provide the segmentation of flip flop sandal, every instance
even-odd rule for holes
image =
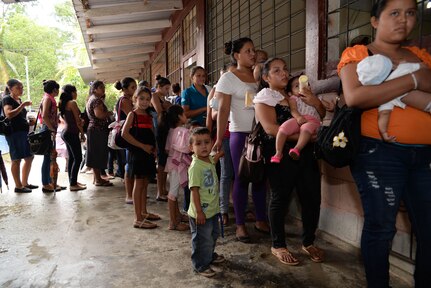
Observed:
[[[161,220],[161,217],[159,215],[151,213],[146,213],[148,214],[142,214],[142,215],[146,220],[153,221]]]
[[[286,265],[295,266],[299,264],[299,260],[295,258],[287,248],[279,248],[277,249],[272,247],[271,249],[271,253],[282,263]],[[287,261],[284,259],[289,259],[292,261]]]
[[[145,219],[141,221],[135,221],[133,226],[134,228],[145,229],[153,229],[158,227],[158,225],[149,221]]]
[[[105,186],[105,187],[109,186],[113,186],[113,183],[108,181],[104,181],[100,182],[97,182],[93,185],[98,186]]]
[[[180,221],[185,223],[189,223],[189,216],[185,214],[181,214],[180,219]]]
[[[189,225],[179,222],[178,224],[177,222],[177,224],[173,226],[169,226],[168,229],[171,230],[182,231],[186,231],[190,230],[190,229]]]
[[[302,246],[302,251],[309,256],[312,261],[316,263],[320,263],[323,262],[324,259],[323,254],[324,254],[322,250],[313,245],[307,246],[309,247]]]

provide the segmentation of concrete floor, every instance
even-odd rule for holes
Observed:
[[[190,257],[190,232],[168,231],[167,203],[155,201],[155,184],[150,184],[148,210],[160,214],[163,219],[157,223],[161,226],[154,230],[133,229],[133,207],[124,203],[124,188],[120,180],[116,177],[114,187],[96,187],[90,184],[88,189],[78,192],[62,191],[55,195],[42,193],[40,188],[28,194],[17,194],[13,192],[13,180],[9,192],[4,187],[0,199],[0,287],[203,287],[366,287],[363,270],[358,256],[341,249],[328,242],[320,240],[316,243],[326,251],[326,261],[320,264],[314,263],[300,252],[300,228],[289,223],[287,238],[290,249],[301,261],[300,266],[292,267],[281,264],[270,252],[270,237],[255,231],[251,222],[247,224],[254,243],[245,244],[235,241],[234,224],[226,227],[225,238],[219,240],[216,250],[228,259],[221,267],[222,272],[210,279],[197,275],[192,271]],[[40,184],[39,169],[34,168],[31,175],[31,184]],[[409,287],[406,283],[392,276],[392,288]],[[79,182],[91,183],[92,175],[79,174]],[[66,173],[60,172],[60,184],[66,184]],[[42,159],[36,159],[33,167],[40,167],[38,163]]]

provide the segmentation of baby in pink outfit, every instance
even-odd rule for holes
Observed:
[[[299,79],[300,75],[290,79],[286,88],[290,97],[288,101],[293,118],[286,121],[279,127],[276,140],[276,154],[271,159],[271,163],[279,163],[283,155],[283,150],[287,137],[294,134],[299,133],[299,137],[295,147],[289,150],[289,156],[296,160],[298,160],[300,156],[300,152],[306,145],[317,131],[321,124],[320,116],[316,109],[302,101],[300,96]]]

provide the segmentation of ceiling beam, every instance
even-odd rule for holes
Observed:
[[[128,77],[135,77],[141,73],[141,72],[140,68],[139,70],[133,70],[119,71],[115,71],[107,73],[108,72],[100,73],[96,73],[96,79],[115,79],[120,80],[121,78]]]
[[[110,73],[115,72],[119,70],[132,70],[136,69],[139,70],[144,68],[144,64],[136,63],[138,64],[129,65],[131,64],[121,66],[109,67],[93,68],[94,72],[97,73]]]
[[[111,39],[92,42],[89,43],[89,49],[108,48],[121,46],[134,45],[139,45],[143,44],[156,43],[162,40],[162,38],[161,34],[157,34],[159,35],[137,36],[131,37],[115,38]]]
[[[171,21],[168,19],[161,20],[156,20],[139,22],[118,24],[94,26],[86,29],[88,34],[116,33],[123,32],[139,31],[155,29],[162,29],[171,27]]]
[[[171,1],[152,1],[149,3],[145,4],[145,0],[140,3],[127,4],[121,3],[118,5],[106,7],[94,8],[87,10],[84,14],[86,18],[94,19],[99,18],[110,17],[120,15],[126,15],[140,13],[158,12],[179,10],[183,9],[183,5],[181,0]]]
[[[125,65],[138,63],[142,65],[143,66],[145,61],[147,61],[149,60],[149,56],[145,56],[141,57],[129,58],[128,59],[112,61],[104,62],[99,62],[95,63],[92,65],[93,69],[108,68],[112,67],[116,67]]]
[[[92,54],[92,59],[95,60],[111,58],[115,58],[128,56],[132,55],[145,54],[151,53],[155,51],[155,50],[154,46],[153,48],[146,48],[128,49],[107,53],[101,52]]]

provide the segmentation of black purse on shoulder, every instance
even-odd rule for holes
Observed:
[[[317,134],[316,153],[317,158],[321,158],[322,159],[334,167],[339,168],[347,166],[351,164],[359,149],[361,134],[361,118],[362,110],[357,108],[353,108],[346,105],[339,107],[337,102],[333,118],[329,126],[321,126]]]
[[[254,119],[253,122],[253,127],[251,133],[247,136],[240,160],[238,176],[244,182],[259,183],[264,180],[265,170],[263,152],[262,154],[263,148],[264,131],[260,122],[256,124]]]
[[[41,131],[36,131],[37,123],[37,118],[38,120],[40,113],[40,109],[39,111],[36,118],[36,119],[33,131],[28,134],[28,141],[30,145],[30,149],[33,154],[40,155],[45,155],[49,153],[52,149],[54,147],[54,143],[51,134],[52,133],[49,129]]]
[[[2,101],[0,101],[0,107],[1,105],[0,114],[0,135],[4,135],[6,136],[11,135],[13,131],[12,126],[11,120],[6,117],[4,112],[3,105]]]

